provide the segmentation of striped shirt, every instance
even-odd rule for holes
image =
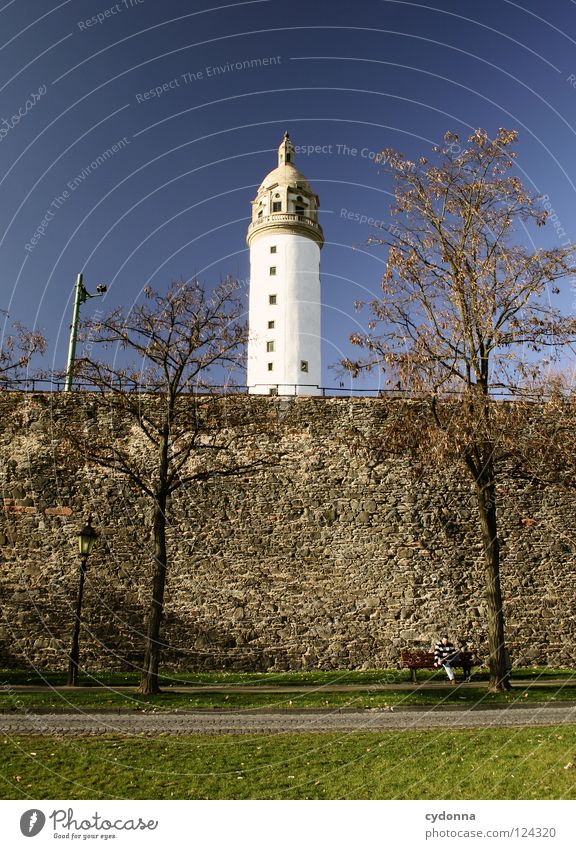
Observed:
[[[435,644],[434,655],[434,659],[437,664],[442,664],[453,659],[457,653],[454,645],[449,641],[446,645],[441,641]]]

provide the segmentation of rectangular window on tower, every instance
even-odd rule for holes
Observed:
[[[268,371],[273,371],[273,363],[271,362],[270,361],[267,365]]]
[[[277,396],[278,394],[278,388],[276,387],[273,387],[269,388],[269,395],[273,396]]]
[[[269,304],[272,305],[276,305],[277,303],[277,295],[273,294],[274,295],[269,295]]]
[[[273,201],[272,204],[272,212],[280,212],[281,210],[281,206],[282,206],[280,201]]]
[[[276,245],[272,245],[271,247],[270,245],[270,253],[273,254],[277,253],[277,247]]]
[[[269,268],[269,272],[270,276],[276,276],[276,268],[277,267],[273,266]]]
[[[308,372],[308,361],[302,360],[301,359],[301,363],[300,367],[302,372]]]
[[[275,344],[274,341],[268,341],[266,344],[266,348],[267,352],[274,352],[275,348]]]
[[[269,321],[268,322],[268,329],[275,329],[275,321],[273,320]]]

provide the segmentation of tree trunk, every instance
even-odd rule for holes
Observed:
[[[158,681],[158,675],[160,651],[160,633],[163,611],[167,559],[166,548],[166,496],[163,492],[157,496],[154,511],[154,568],[151,605],[149,611],[146,644],[140,684],[137,692],[145,694],[156,694],[160,692]]]
[[[489,691],[493,692],[506,691],[510,689],[506,659],[503,605],[500,584],[500,552],[497,534],[496,489],[492,462],[488,461],[480,478],[476,482],[476,492],[481,528],[485,565],[485,590],[487,605],[488,625],[489,663],[490,672]]]

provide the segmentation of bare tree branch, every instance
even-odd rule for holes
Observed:
[[[46,345],[45,340],[40,331],[30,330],[16,321],[13,326],[13,333],[5,337],[0,348],[0,389],[6,389],[22,380],[33,356],[37,354],[44,354]]]

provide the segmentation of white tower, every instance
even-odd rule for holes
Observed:
[[[294,165],[294,148],[287,132],[278,150],[278,166],[265,177],[252,204],[252,221],[248,229],[247,242],[250,249],[249,335],[247,381],[249,392],[258,394],[319,395],[321,382],[320,287],[320,251],[324,242],[323,231],[318,222],[319,199],[304,176]]]

